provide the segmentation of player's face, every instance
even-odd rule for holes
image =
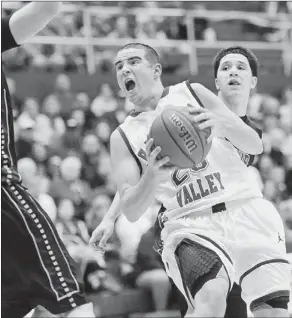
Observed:
[[[118,84],[120,88],[132,104],[137,104],[142,101],[148,98],[151,94],[152,88],[156,83],[154,79],[155,70],[155,66],[151,65],[148,60],[145,59],[145,51],[142,49],[131,48],[120,51],[117,56],[115,63],[115,67]]]
[[[218,70],[217,75],[217,79],[215,79],[215,84],[218,91],[220,91],[223,96],[240,95],[249,95],[251,90],[256,86],[257,82],[257,78],[253,76],[248,60],[244,55],[240,54],[228,54],[221,59]]]

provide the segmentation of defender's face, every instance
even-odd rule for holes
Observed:
[[[119,52],[116,58],[115,67],[118,84],[120,88],[128,99],[131,102],[135,104],[142,100],[147,98],[151,93],[151,89],[155,82],[154,79],[154,67],[145,58],[145,51],[142,49],[129,48],[131,49],[125,49]]]
[[[228,96],[241,93],[249,95],[251,90],[256,86],[257,82],[257,78],[253,76],[248,60],[244,55],[240,54],[233,54],[228,54],[221,59],[218,70],[217,74],[217,78],[215,79],[215,83],[217,90],[221,92],[221,94]]]

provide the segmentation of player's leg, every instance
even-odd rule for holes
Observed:
[[[228,292],[230,288],[230,281],[227,273],[220,259],[215,252],[199,244],[184,239],[179,245],[176,250],[176,259],[181,277],[184,295],[187,297],[188,306],[188,310],[185,317],[224,317],[226,306],[226,300]],[[174,283],[178,279],[173,277]]]
[[[19,247],[11,250],[16,263],[22,268],[21,273],[25,270],[25,280],[28,281],[26,294],[30,301],[31,309],[39,305],[44,307],[54,314],[70,311],[86,303],[81,280],[77,278],[77,272],[75,263],[69,255],[58,235],[53,223],[37,202],[33,199],[23,187],[19,185],[13,185],[2,189],[2,199],[4,196],[11,213],[7,218],[11,228],[15,228],[14,232],[6,231],[5,236],[5,240],[9,241],[16,237]],[[94,317],[93,311],[89,315],[89,307],[92,311],[92,305],[85,305],[83,308],[87,317]]]
[[[244,216],[244,223],[243,218],[235,225],[242,237],[238,241],[239,252],[236,257],[237,268],[236,269],[239,274],[238,281],[242,289],[242,293],[243,297],[249,305],[252,312],[255,317],[289,317],[288,311],[288,307],[290,291],[290,278],[291,280],[290,265],[286,256],[284,232],[282,221],[278,213],[272,204],[266,200],[258,199],[242,207],[241,211],[237,211],[237,216]],[[245,240],[241,239],[246,236]]]
[[[241,290],[240,286],[234,283],[234,284],[228,296],[227,301],[227,306],[224,318],[246,318],[248,317],[247,310],[247,306],[241,295]]]
[[[30,303],[30,299],[28,297],[29,283],[28,269],[30,265],[29,259],[30,255],[29,251],[26,249],[29,239],[15,216],[15,209],[10,204],[2,186],[1,191],[1,272],[1,317],[10,317],[21,318],[34,308],[33,304]]]
[[[288,297],[287,296],[285,297],[276,297],[270,300],[258,305],[252,312],[254,317],[260,317],[258,318],[265,317],[277,317],[286,318],[290,317],[289,313],[287,309],[287,305],[289,301]]]
[[[227,305],[225,313],[224,318],[246,318],[248,317],[246,304],[242,298],[241,295],[241,287],[236,284],[234,284],[227,298]],[[184,317],[188,310],[190,310],[186,301],[184,298],[183,294],[179,292],[178,297],[178,302],[182,318],[183,317]]]
[[[249,275],[242,283],[242,287],[246,298],[253,301],[246,301],[250,303],[249,307],[254,317],[289,317],[288,308],[290,290],[289,292],[288,285],[290,278],[284,266],[278,266],[272,263],[269,265],[265,265]],[[257,286],[255,288],[251,286]]]

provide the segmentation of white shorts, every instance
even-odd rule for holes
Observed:
[[[252,307],[252,302],[261,298],[266,301],[272,297],[289,295],[290,290],[291,272],[286,253],[284,229],[281,218],[271,202],[261,198],[256,198],[233,204],[226,204],[227,210],[222,212],[195,218],[195,213],[179,219],[173,219],[166,222],[161,234],[164,245],[162,257],[167,273],[187,299],[177,262],[174,254],[177,246],[182,240],[187,238],[215,252],[221,260],[227,273],[232,286],[234,281],[242,287],[242,296],[246,303]]]

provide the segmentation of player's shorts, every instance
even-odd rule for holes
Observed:
[[[208,215],[196,218],[195,213],[178,219],[172,219],[164,223],[164,227],[160,235],[164,243],[162,258],[168,274],[186,298],[190,300],[189,295],[185,292],[191,293],[186,278],[181,269],[183,260],[178,261],[177,252],[183,241],[195,242],[192,248],[193,258],[193,266],[198,267],[195,271],[197,276],[191,279],[197,279],[203,276],[203,270],[202,261],[198,263],[198,256],[203,259],[203,263],[213,272],[216,265],[215,253],[219,258],[227,274],[230,287],[235,281],[242,289],[242,297],[252,310],[256,305],[258,300],[267,300],[279,296],[289,296],[291,274],[286,254],[284,229],[282,221],[277,211],[271,203],[264,199],[258,198],[234,203],[227,203],[225,211],[212,214],[211,208]],[[204,247],[199,250],[198,246]]]
[[[49,217],[23,186],[16,184],[2,186],[2,204],[1,208],[2,224],[2,313],[2,317],[23,317],[32,309],[38,305],[41,305],[54,314],[56,314],[68,311],[79,305],[86,303],[82,283],[77,278],[77,273],[75,264],[61,241],[53,224]]]

